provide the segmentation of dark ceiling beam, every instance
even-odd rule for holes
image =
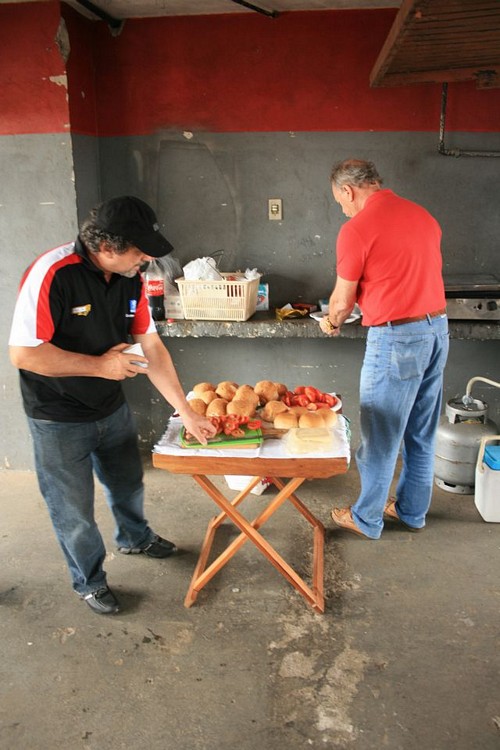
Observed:
[[[233,2],[249,9],[255,11],[272,18],[275,18],[279,16],[279,13],[276,11],[269,11],[265,9],[259,7],[245,0],[230,0]]]
[[[74,0],[80,5],[107,23],[113,35],[116,35],[120,33],[124,24],[123,20],[115,18],[89,0]]]

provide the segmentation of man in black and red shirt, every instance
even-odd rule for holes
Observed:
[[[94,472],[102,484],[116,523],[115,537],[119,550],[125,554],[140,553],[159,559],[176,551],[175,545],[152,532],[143,513],[144,487],[136,424],[124,397],[121,381],[145,374],[181,417],[186,429],[204,443],[215,430],[210,421],[190,409],[170,356],[157,333],[147,303],[141,269],[145,263],[168,254],[173,248],[160,232],[154,210],[138,198],[127,196],[108,200],[91,211],[76,241],[45,252],[31,264],[21,281],[9,342],[11,361],[19,369],[23,402],[32,435],[38,480],[60,545],[67,561],[76,593],[95,611],[106,615],[119,611],[119,603],[107,585],[103,563],[106,551],[94,517]],[[131,339],[142,346],[143,355],[126,353]]]

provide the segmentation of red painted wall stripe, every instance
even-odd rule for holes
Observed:
[[[56,43],[56,37],[60,19],[60,2],[27,3],[0,5],[0,134],[14,134],[59,132],[69,132],[70,128],[66,80],[66,68]]]
[[[144,134],[163,128],[229,131],[438,131],[442,86],[432,84],[393,88],[369,88],[369,75],[395,17],[395,10],[289,12],[273,20],[257,14],[147,19],[125,24],[124,33],[113,39],[101,24],[98,49],[99,88],[97,94],[99,128],[102,135]],[[448,128],[470,131],[498,130],[499,91],[476,91],[472,82],[450,86]]]
[[[105,22],[91,22],[65,4],[50,2],[0,5],[0,54],[2,58],[0,86],[0,134],[67,132],[70,121],[73,133],[106,136],[146,135],[164,129],[224,132],[323,131],[438,131],[442,86],[430,84],[393,88],[369,88],[369,75],[393,21],[395,10],[318,11],[285,13],[273,20],[254,13],[127,20],[122,34],[113,38]],[[447,131],[499,132],[500,89],[478,91],[472,82],[449,85]],[[66,67],[55,42],[60,12],[66,20],[72,49],[67,65],[70,109],[62,83]]]

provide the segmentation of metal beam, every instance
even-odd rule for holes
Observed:
[[[79,4],[101,19],[105,21],[108,25],[112,34],[117,35],[121,32],[124,25],[124,20],[118,19],[115,18],[97,6],[89,0],[74,0]]]
[[[245,0],[230,0],[233,2],[249,9],[255,11],[272,18],[277,18],[280,14],[276,11],[269,11],[265,9],[259,7]]]

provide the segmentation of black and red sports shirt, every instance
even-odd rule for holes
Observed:
[[[108,283],[102,271],[90,260],[82,243],[78,240],[46,252],[35,260],[23,275],[14,312],[9,344],[15,346],[33,347],[48,342],[64,350],[93,355],[101,355],[115,345],[129,341],[130,335],[154,332],[156,329],[147,304],[142,276],[138,274],[131,279],[114,273]],[[67,422],[93,421],[110,415],[125,402],[121,382],[92,377],[47,377],[20,369],[21,388],[25,410],[29,417]]]

